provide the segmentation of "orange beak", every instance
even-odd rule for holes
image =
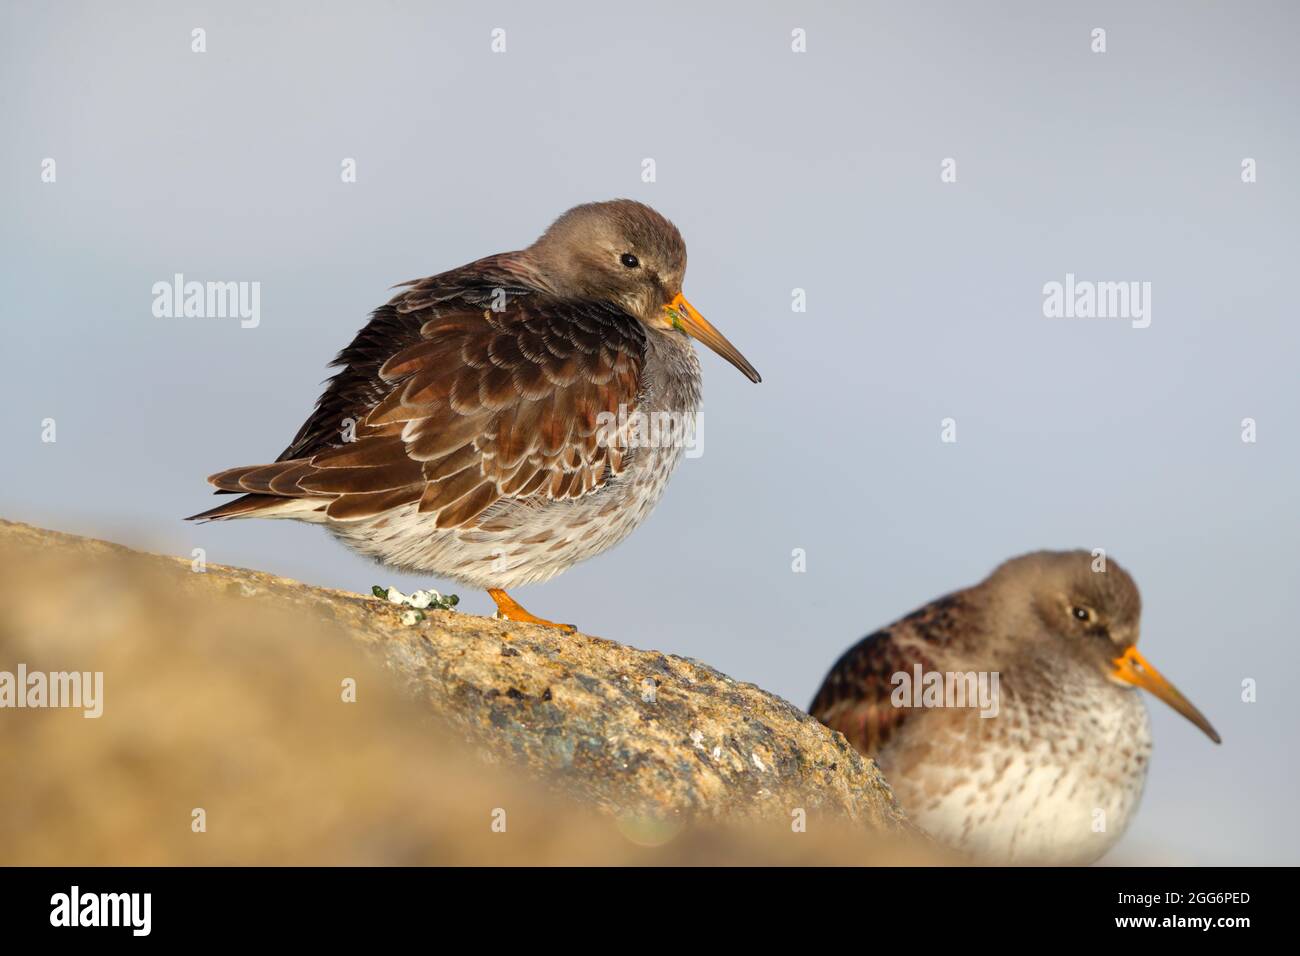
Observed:
[[[703,317],[684,297],[680,292],[664,307],[674,326],[707,346],[735,366],[753,382],[757,383],[761,381],[760,375],[735,346]]]
[[[1221,738],[1201,712],[1152,666],[1142,656],[1134,646],[1130,646],[1121,657],[1114,659],[1111,677],[1149,691],[1192,722],[1217,744],[1221,742]]]

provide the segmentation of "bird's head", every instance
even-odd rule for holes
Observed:
[[[1007,561],[989,579],[1004,601],[1013,601],[1041,624],[1051,640],[1064,642],[1063,649],[1071,656],[1089,663],[1113,683],[1148,690],[1195,724],[1218,744],[1219,735],[1200,712],[1137,651],[1141,612],[1141,598],[1134,579],[1114,561],[1086,551],[1032,553]]]
[[[700,341],[733,364],[754,382],[761,381],[758,373],[735,346],[686,301],[682,290],[687,258],[685,244],[675,225],[650,207],[628,199],[579,205],[561,215],[528,250],[557,295],[566,298],[594,300],[611,303],[639,320],[646,328],[662,334],[685,334]]]

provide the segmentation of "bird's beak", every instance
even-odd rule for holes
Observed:
[[[760,375],[735,346],[713,326],[684,298],[684,294],[679,292],[664,308],[674,326],[707,346],[735,366],[753,382],[757,383],[761,381]]]
[[[1135,646],[1130,646],[1122,656],[1114,659],[1111,677],[1149,691],[1192,722],[1217,744],[1222,740],[1204,715],[1151,665],[1144,659]]]

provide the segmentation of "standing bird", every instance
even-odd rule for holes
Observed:
[[[341,370],[331,378],[312,415],[274,463],[226,470],[207,479],[223,493],[245,494],[192,519],[286,518],[322,524],[352,550],[404,571],[433,574],[487,590],[504,619],[574,629],[529,614],[505,590],[546,580],[626,538],[653,509],[683,451],[701,399],[700,366],[689,336],[703,342],[757,383],[761,377],[743,355],[687,302],[682,292],[687,250],[676,227],[656,211],[632,200],[578,205],[559,217],[539,239],[523,251],[494,255],[432,277],[410,282],[373,316],[333,364]]]
[[[1099,858],[1120,838],[1132,817],[1143,790],[1151,744],[1147,711],[1135,688],[1150,690],[1218,743],[1220,738],[1203,715],[1136,650],[1142,601],[1132,577],[1111,560],[1095,571],[1092,553],[1042,551],[1007,560],[981,583],[939,599],[860,641],[832,667],[809,711],[814,717],[843,734],[860,753],[875,758],[911,818],[940,841],[985,860],[1006,863],[1084,864]],[[919,675],[939,674],[944,686],[967,691],[922,700],[906,689]],[[991,708],[971,701],[972,673],[998,692]]]

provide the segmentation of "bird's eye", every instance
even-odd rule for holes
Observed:
[[[630,270],[638,267],[640,263],[637,257],[631,253],[623,253],[620,258],[621,263]]]
[[[1091,617],[1091,613],[1087,608],[1079,606],[1074,606],[1071,610],[1074,617],[1081,621],[1088,621]]]

